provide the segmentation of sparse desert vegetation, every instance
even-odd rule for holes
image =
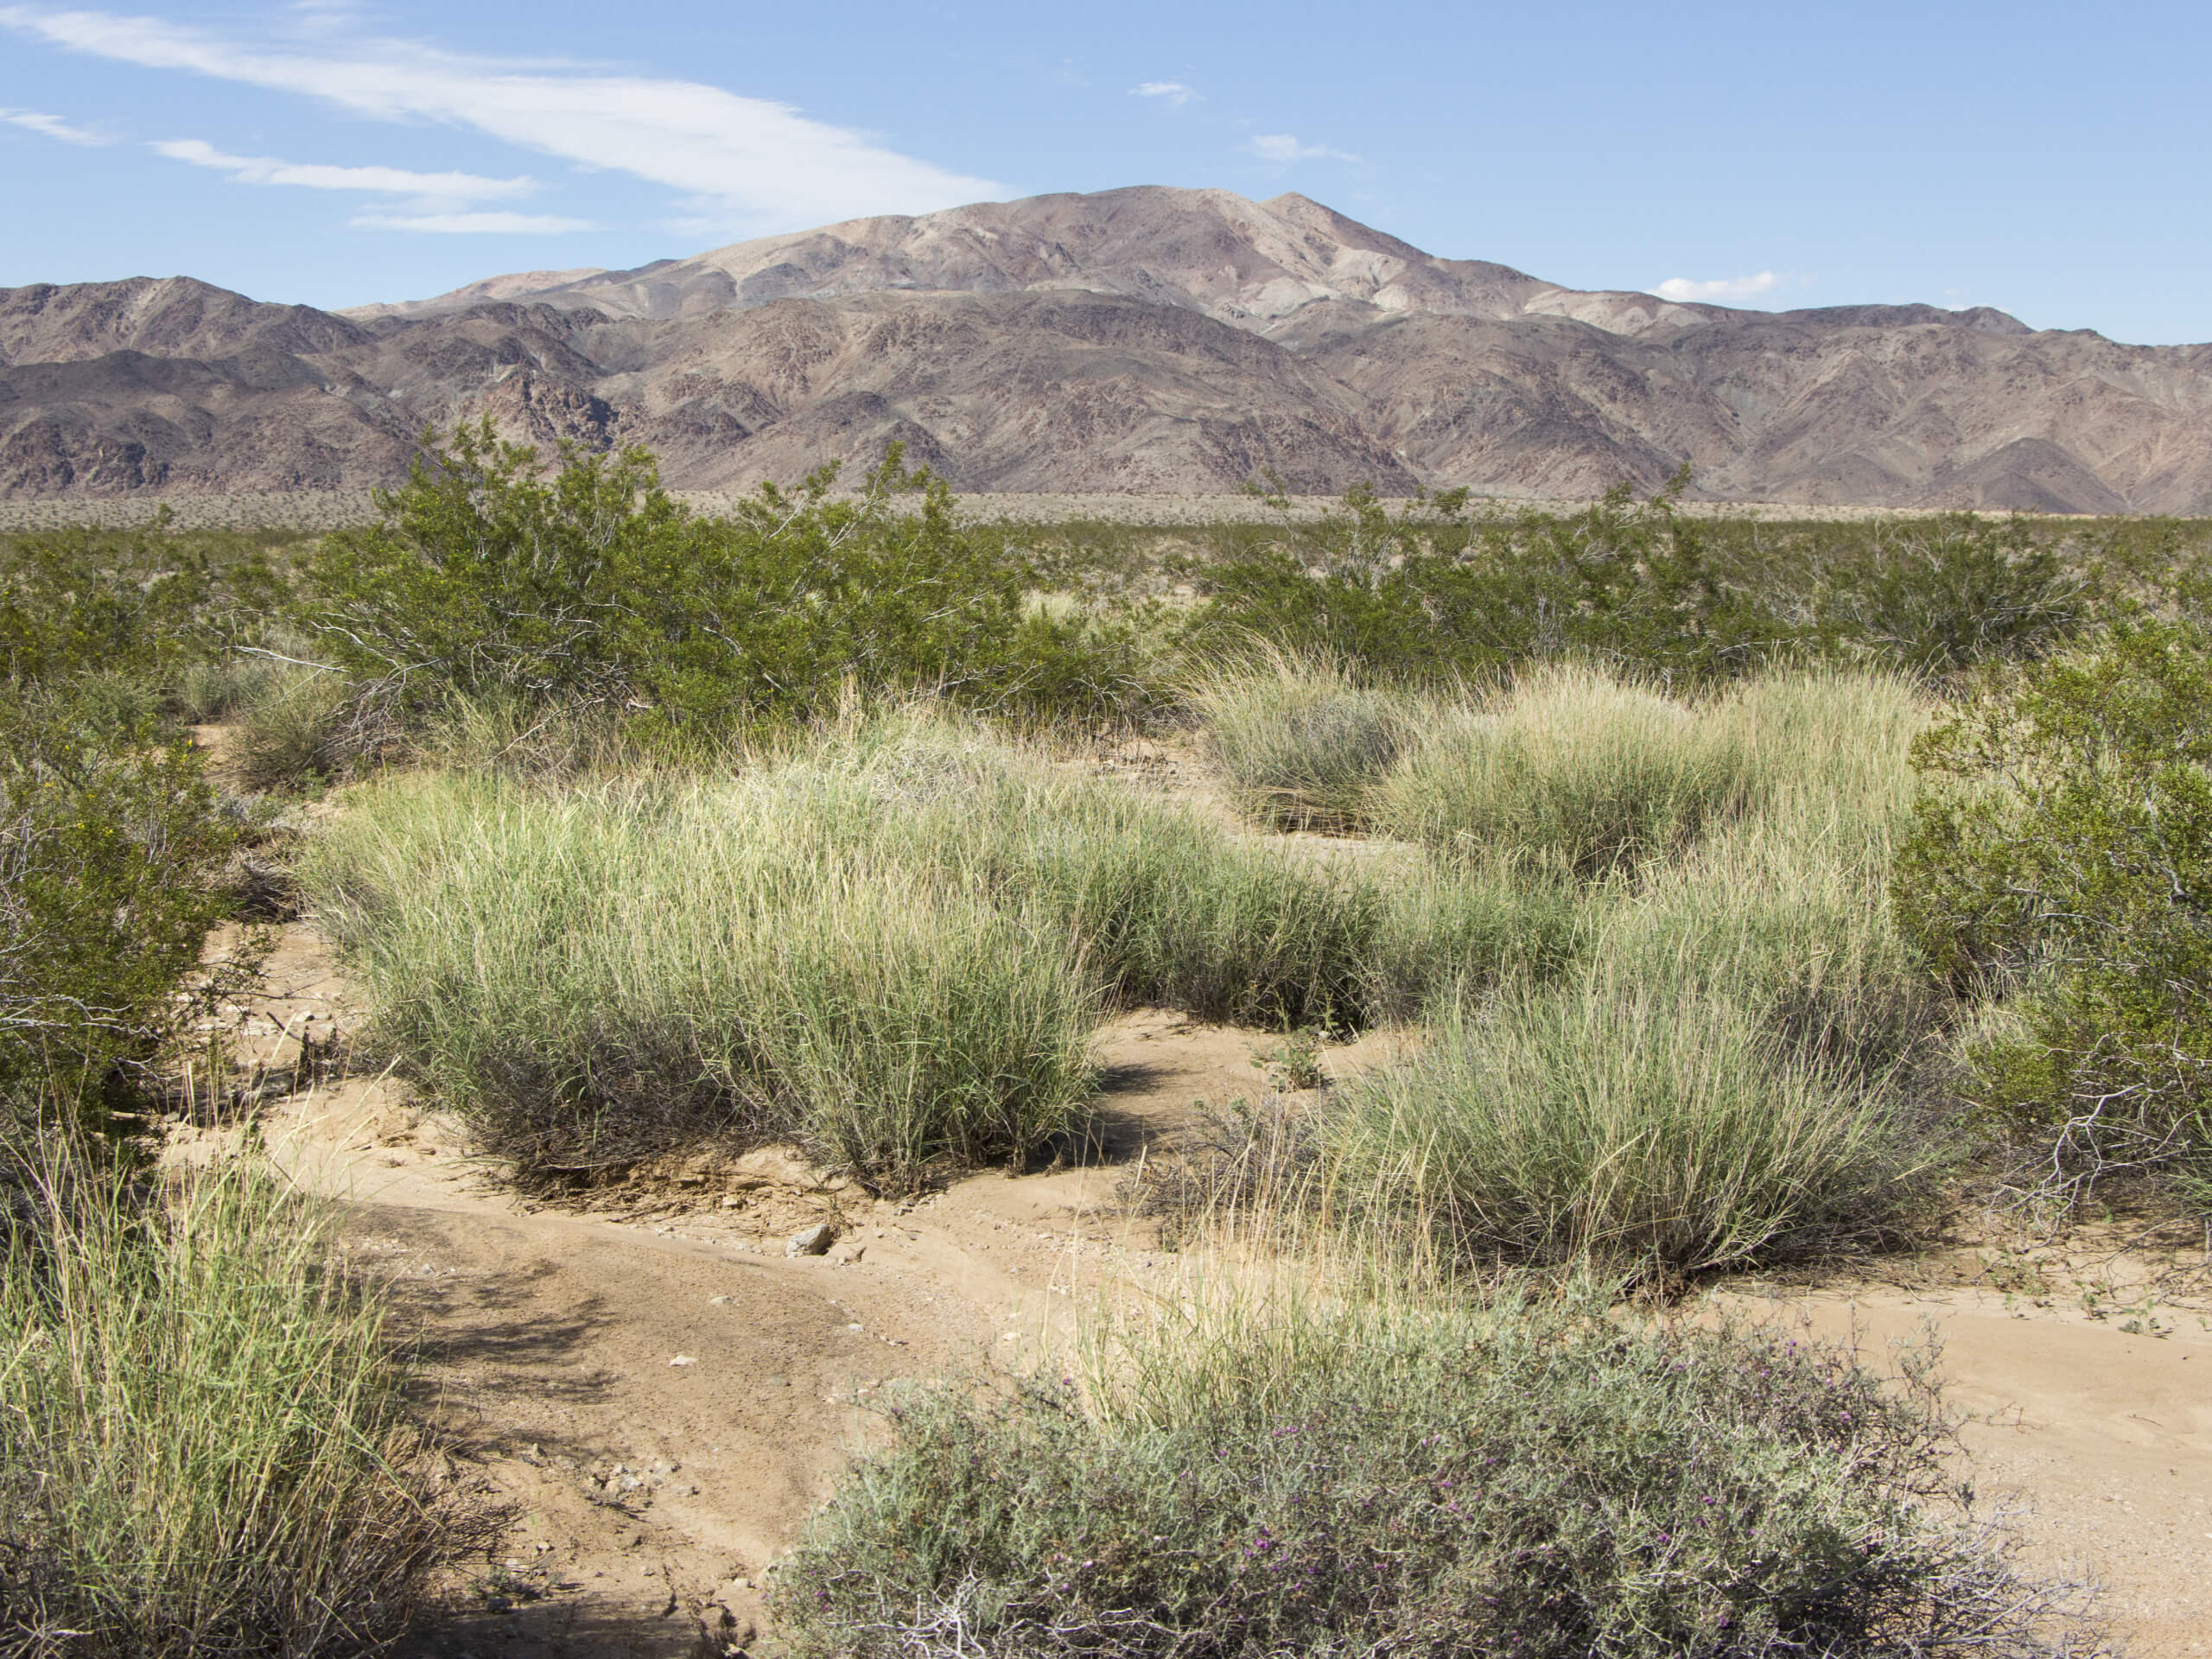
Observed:
[[[805,1653],[2033,1653],[2079,1640],[2068,1596],[2017,1570],[1976,1516],[1931,1395],[1837,1352],[1680,1308],[1749,1271],[1827,1274],[1923,1248],[1984,1206],[2060,1230],[2116,1203],[2149,1228],[2202,1215],[2206,1170],[2204,536],[2193,524],[1711,521],[1622,493],[1578,514],[1501,513],[1451,497],[1166,529],[972,521],[894,454],[855,496],[817,479],[709,518],[660,493],[644,454],[539,461],[482,430],[460,435],[368,524],[300,536],[156,526],[3,537],[10,747],[0,1012],[10,1159],[0,1618],[23,1652],[358,1652],[397,1633],[461,1514],[427,1484],[405,1344],[308,1203],[239,1135],[205,1168],[162,1155],[188,1058],[202,1115],[226,1103],[222,1023],[250,993],[273,876],[342,959],[359,1001],[349,1063],[398,1078],[532,1203],[579,1204],[650,1173],[787,1148],[856,1202],[907,1207],[981,1168],[1083,1167],[1103,1159],[1101,1024],[1149,1009],[1249,1029],[1282,1091],[1128,1179],[1132,1212],[1173,1188],[1174,1243],[1207,1291],[1099,1296],[1078,1344],[1033,1371],[908,1393],[791,1556],[774,1599],[779,1634]],[[1380,1045],[1355,1077],[1318,1058],[1363,1033]]]

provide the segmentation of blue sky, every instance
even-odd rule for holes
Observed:
[[[2212,8],[2200,3],[1640,4],[1202,4],[689,3],[404,0],[100,7],[0,3],[0,285],[187,273],[262,297],[333,306],[427,295],[497,271],[632,264],[871,212],[919,212],[968,200],[1147,182],[1305,194],[1441,255],[1494,259],[1574,287],[1642,288],[1769,307],[1906,300],[1999,306],[2041,327],[2088,327],[2136,343],[2212,340]]]

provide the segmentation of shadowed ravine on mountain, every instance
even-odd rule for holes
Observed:
[[[794,477],[824,458],[873,461],[893,439],[968,492],[1184,493],[1231,490],[1270,467],[1299,490],[1331,493],[1364,479],[1388,493],[1461,486],[1510,496],[1586,498],[1624,480],[1652,487],[1688,462],[1700,498],[1783,503],[2181,513],[2212,511],[2212,346],[2126,346],[2088,331],[2032,331],[2002,312],[1886,305],[1771,313],[1564,289],[1496,264],[1437,258],[1294,194],[1256,204],[1227,192],[1144,187],[854,221],[618,272],[539,272],[489,278],[438,298],[335,314],[255,301],[184,277],[0,289],[0,499],[357,489],[399,479],[423,428],[485,414],[532,441],[651,446],[673,487],[710,490]]]

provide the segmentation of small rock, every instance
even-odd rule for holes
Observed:
[[[699,1363],[697,1357],[687,1355],[680,1354],[672,1357],[668,1363],[672,1367],[688,1367]]]
[[[836,1236],[835,1229],[826,1223],[815,1224],[793,1236],[787,1243],[785,1255],[791,1257],[821,1255],[826,1253]]]

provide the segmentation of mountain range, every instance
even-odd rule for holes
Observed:
[[[964,491],[1191,493],[1229,491],[1269,468],[1301,491],[1331,493],[1360,480],[1395,494],[1424,485],[1522,497],[1586,498],[1624,480],[1649,488],[1688,462],[1698,497],[1786,503],[2145,512],[2212,512],[2212,346],[2127,346],[2088,331],[2035,331],[1999,311],[1885,304],[1767,313],[1558,286],[1499,264],[1437,257],[1294,194],[1257,203],[1225,191],[1140,187],[853,221],[623,270],[549,270],[492,277],[437,297],[335,312],[257,302],[183,276],[0,289],[0,498],[358,488],[400,478],[422,429],[483,414],[532,442],[651,447],[672,486],[713,490],[795,476],[823,459],[871,462],[895,438]]]

